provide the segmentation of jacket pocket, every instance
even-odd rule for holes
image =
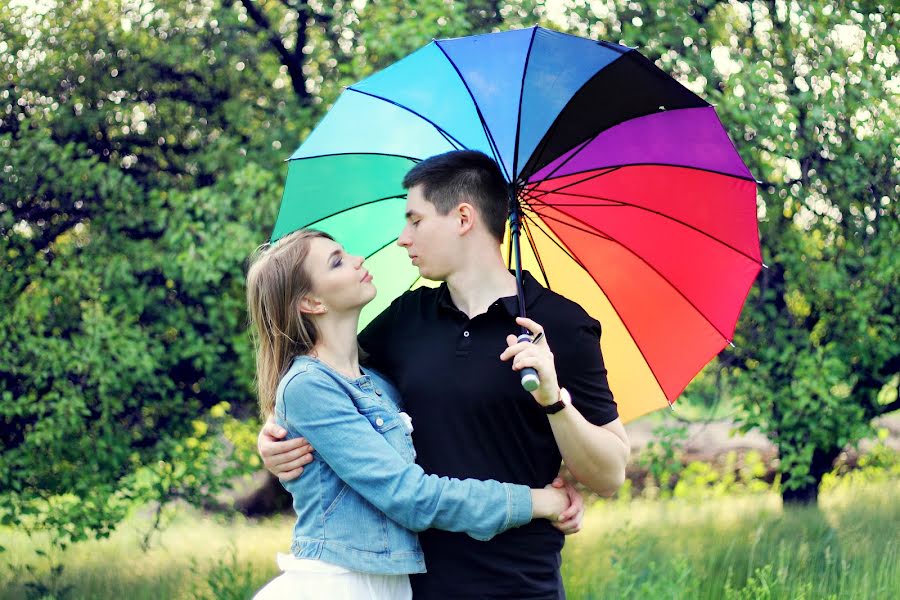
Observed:
[[[380,406],[371,406],[359,409],[360,413],[367,418],[374,429],[383,435],[385,439],[404,460],[410,463],[415,461],[415,453],[410,435],[399,413]]]
[[[362,408],[358,411],[367,418],[374,429],[380,433],[384,434],[402,424],[401,419],[399,415],[379,406],[372,406],[370,407]]]
[[[349,488],[349,486],[345,483],[337,495],[334,499],[324,511],[324,517],[328,517],[334,511],[346,494]]]

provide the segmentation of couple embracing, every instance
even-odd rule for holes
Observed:
[[[398,239],[422,277],[444,283],[405,292],[357,335],[361,309],[376,296],[376,287],[362,257],[350,255],[324,231],[300,230],[262,247],[253,255],[247,277],[248,310],[257,344],[257,378],[260,407],[267,421],[258,439],[264,463],[291,494],[297,516],[290,553],[277,557],[282,573],[256,594],[258,599],[565,598],[559,561],[565,535],[580,530],[584,503],[570,483],[557,478],[562,459],[578,482],[605,496],[621,486],[630,446],[610,391],[599,343],[601,325],[577,304],[541,286],[527,271],[522,275],[526,319],[520,318],[515,277],[505,267],[500,250],[507,218],[507,185],[496,162],[478,151],[454,151],[421,161],[406,175],[407,217]],[[530,394],[521,387],[518,371],[528,366],[538,371],[540,386]],[[537,342],[518,342],[515,333],[525,326]]]

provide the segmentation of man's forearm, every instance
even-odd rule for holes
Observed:
[[[630,451],[624,428],[618,419],[605,426],[599,426],[589,423],[574,406],[570,405],[563,410],[548,417],[557,443],[566,465],[575,478],[594,492],[605,496],[612,495],[622,485],[625,475],[625,468]]]

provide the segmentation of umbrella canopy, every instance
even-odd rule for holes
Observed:
[[[632,48],[535,28],[436,41],[345,90],[323,120],[289,160],[288,176],[272,240],[304,226],[331,232],[350,252],[364,255],[380,292],[361,317],[362,327],[402,292],[431,282],[424,281],[395,242],[404,220],[406,194],[400,183],[405,173],[421,159],[451,150],[476,149],[494,157],[513,187],[522,236],[521,263],[545,286],[579,303],[603,324],[602,350],[623,421],[673,403],[693,377],[731,341],[740,310],[761,265],[756,215],[756,183],[710,105],[673,79]],[[502,248],[512,264],[513,245],[508,237]]]

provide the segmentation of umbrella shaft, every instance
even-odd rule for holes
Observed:
[[[516,192],[514,183],[509,185],[509,214],[511,242],[513,255],[515,264],[515,272],[517,292],[518,308],[519,316],[526,317],[522,274],[521,257],[520,238],[521,224]],[[530,333],[526,328],[522,328],[522,333]]]

